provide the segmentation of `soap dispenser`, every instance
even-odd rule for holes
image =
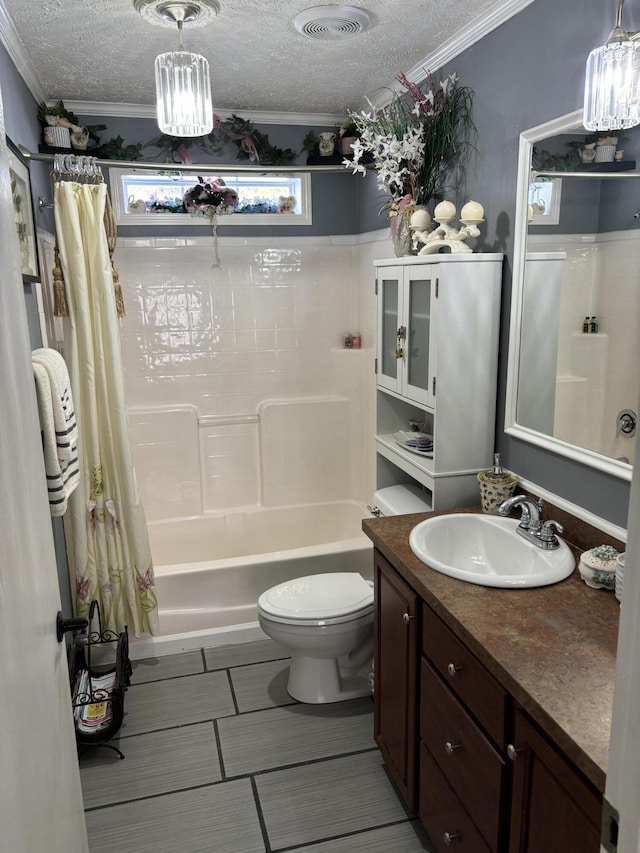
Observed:
[[[477,478],[480,488],[481,505],[483,513],[497,515],[500,504],[512,495],[518,482],[518,476],[503,469],[500,460],[500,454],[495,452],[494,457],[493,469],[479,472]]]

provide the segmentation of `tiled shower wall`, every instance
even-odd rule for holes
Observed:
[[[640,290],[635,272],[640,262],[640,241],[633,230],[592,235],[560,235],[545,238],[541,236],[529,237],[528,248],[535,251],[566,251],[563,271],[559,317],[558,378],[556,394],[555,433],[557,437],[615,458],[626,458],[633,463],[635,440],[616,436],[616,415],[623,409],[634,409],[637,402],[637,371],[628,369],[640,363]],[[599,331],[598,335],[582,334],[584,316],[598,317]]]
[[[128,313],[121,325],[127,396],[137,477],[149,520],[189,516],[253,505],[274,506],[344,499],[370,500],[373,482],[374,304],[372,266],[365,285],[360,274],[361,257],[390,254],[387,245],[364,246],[349,238],[228,238],[220,241],[221,268],[214,270],[211,238],[122,239],[116,257]],[[344,350],[343,342],[346,331],[362,333],[362,350]]]

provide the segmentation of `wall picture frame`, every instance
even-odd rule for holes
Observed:
[[[14,215],[20,252],[22,275],[32,279],[39,277],[39,269],[35,233],[29,169],[13,144],[8,139],[8,159]]]

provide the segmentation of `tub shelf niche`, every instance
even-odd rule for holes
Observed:
[[[70,656],[70,671],[75,734],[78,747],[102,746],[112,749],[124,760],[124,754],[114,746],[107,743],[119,730],[123,720],[124,708],[124,695],[129,685],[132,669],[129,657],[128,632],[126,626],[123,632],[103,631],[99,604],[95,600],[91,602],[87,632],[76,636],[76,645],[72,648]],[[93,619],[97,619],[98,631],[92,630]]]

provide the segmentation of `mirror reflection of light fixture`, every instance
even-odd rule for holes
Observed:
[[[586,66],[583,125],[587,130],[611,130],[629,128],[640,124],[640,45],[636,39],[640,33],[628,33],[622,25],[622,15],[624,0],[618,0],[615,26],[605,45],[595,48],[589,55]]]
[[[155,60],[155,71],[157,114],[158,125],[161,132],[175,137],[197,137],[210,133],[213,127],[213,114],[208,60],[204,56],[184,50],[182,39],[183,24],[191,24],[200,19],[204,10],[209,18],[217,14],[220,6],[213,0],[135,0],[135,6],[142,16],[155,23],[177,26],[179,35],[179,49],[159,54]]]

